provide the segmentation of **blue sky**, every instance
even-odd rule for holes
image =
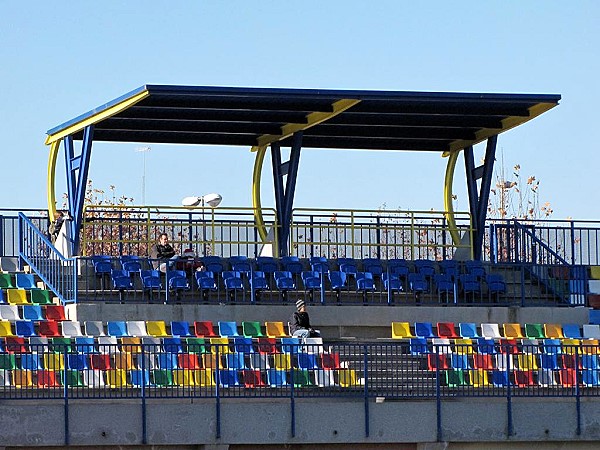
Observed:
[[[45,131],[144,84],[177,84],[227,86],[562,94],[560,106],[499,138],[498,153],[508,174],[518,162],[523,177],[534,175],[541,180],[539,201],[552,203],[554,218],[599,219],[598,202],[590,201],[600,189],[596,105],[600,104],[598,77],[600,70],[600,1],[372,1],[155,1],[39,2],[25,6],[22,2],[0,0],[0,129],[3,139],[1,207],[46,207],[47,150],[44,143]],[[338,151],[305,150],[302,154],[295,201],[296,207],[392,208],[441,210],[445,161],[438,153]],[[220,192],[226,206],[251,206],[250,189],[254,156],[245,148],[152,145],[146,156],[146,204],[177,205],[184,196]],[[94,145],[89,176],[97,189],[115,185],[117,194],[142,199],[143,154],[135,151],[141,145],[101,144]],[[459,197],[456,209],[467,210],[462,157],[456,173],[454,188]],[[273,205],[270,165],[266,163],[263,178],[263,205]],[[57,196],[65,191],[62,158],[57,171]]]

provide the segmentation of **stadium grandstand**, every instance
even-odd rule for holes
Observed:
[[[245,88],[145,85],[48,131],[48,210],[3,210],[0,219],[0,437],[4,447],[240,448],[515,448],[535,441],[538,448],[595,448],[600,437],[600,313],[600,226],[597,222],[493,220],[486,217],[498,136],[558,106],[560,95],[449,93]],[[203,145],[242,146],[255,151],[251,206],[223,207],[217,194],[184,199],[182,205],[109,206],[85,204],[84,195],[94,141]],[[447,158],[444,211],[381,211],[293,208],[302,148],[324,149],[438,152]],[[56,237],[48,235],[50,219],[56,216],[55,171],[62,150],[66,169],[68,213]],[[298,300],[303,299],[321,336],[301,339],[291,335],[288,321]],[[453,211],[452,190],[458,157],[463,156],[469,211]],[[271,157],[275,208],[261,207],[261,173],[267,151]],[[164,231],[178,257],[159,261],[149,250]],[[483,164],[475,165],[474,145],[485,143]],[[282,149],[289,149],[289,160],[282,161]]]

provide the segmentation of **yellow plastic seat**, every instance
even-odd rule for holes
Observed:
[[[285,331],[283,322],[265,322],[266,333],[267,337],[275,338],[286,337],[289,335]]]
[[[517,359],[518,369],[528,371],[534,370],[538,370],[538,365],[537,358],[535,354],[518,354]]]
[[[12,331],[11,322],[6,320],[0,320],[0,337],[14,336],[14,335]]]
[[[564,338],[564,337],[561,324],[544,324],[544,329],[545,337],[547,338],[551,338],[560,339]]]
[[[185,369],[174,369],[173,372],[173,383],[178,386],[187,387],[196,385],[193,373],[191,370]]]
[[[469,371],[469,375],[470,383],[473,387],[482,387],[489,386],[490,384],[488,371],[483,369],[477,369]]]
[[[128,352],[121,352],[119,353],[114,353],[112,356],[113,361],[112,366],[117,369],[128,370],[134,369],[138,368],[134,365],[133,358],[133,354]]]
[[[465,354],[469,355],[474,353],[473,346],[473,340],[469,338],[464,338],[462,339],[455,339],[454,342],[454,352],[458,354]]]
[[[361,385],[358,381],[355,370],[353,369],[340,369],[337,371],[338,377],[338,384],[342,387],[353,387]]]
[[[600,280],[600,266],[591,266],[590,269],[590,275],[591,279]]]
[[[106,384],[112,388],[128,387],[127,378],[127,374],[126,370],[120,369],[111,369],[106,371]]]
[[[229,340],[226,336],[222,338],[210,338],[211,349],[211,353],[216,354],[218,349],[218,353],[221,354],[231,353],[229,346]]]
[[[57,371],[58,370],[64,370],[65,365],[64,362],[64,355],[61,353],[43,353],[43,360],[44,368],[47,370]]]
[[[403,339],[412,338],[416,337],[411,333],[410,322],[392,322],[392,339]]]
[[[288,370],[292,367],[291,362],[291,355],[288,353],[276,353],[274,354],[273,355],[273,361],[274,365],[273,367],[278,370]]]
[[[33,386],[33,379],[31,370],[13,370],[12,373],[12,385],[18,388],[31,387]]]
[[[522,328],[520,324],[516,323],[504,323],[503,326],[504,337],[509,338],[523,338]]]
[[[121,349],[123,352],[134,353],[141,353],[141,337],[121,337]]]
[[[146,321],[146,327],[147,331],[150,336],[159,337],[165,337],[169,336],[166,330],[166,323],[163,321]]]
[[[194,378],[196,386],[205,387],[212,387],[216,385],[214,377],[214,371],[209,369],[200,369],[194,371]]]
[[[562,342],[562,352],[566,354],[575,354],[577,351],[580,345],[580,340],[578,339],[563,339]]]
[[[210,354],[206,353],[202,355],[202,364],[204,369],[210,369],[212,370],[224,368],[223,367],[221,355],[219,355],[219,361],[217,361],[217,355],[213,353]]]
[[[7,303],[14,305],[22,305],[31,304],[28,300],[27,294],[27,290],[23,289],[7,289]]]
[[[600,341],[597,339],[588,339],[586,340],[582,340],[581,343],[581,347],[582,351],[584,354],[588,354],[595,355],[600,354]]]

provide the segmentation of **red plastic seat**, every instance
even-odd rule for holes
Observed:
[[[266,385],[262,378],[260,370],[246,369],[248,370],[243,370],[243,378],[244,384],[246,388],[252,388]]]
[[[28,351],[25,345],[25,339],[22,337],[13,336],[9,336],[5,338],[5,348],[6,352],[11,353],[27,353]]]
[[[520,353],[519,352],[516,339],[502,339],[501,338],[499,347],[501,353],[516,354]]]
[[[535,386],[536,384],[533,377],[533,372],[529,370],[515,370],[514,372],[515,384],[519,387],[524,387]]]
[[[106,370],[111,369],[110,356],[109,354],[90,354],[90,365],[91,369]]]
[[[455,339],[461,337],[457,334],[454,323],[450,322],[438,322],[437,324],[438,336],[441,338],[446,338]]]
[[[179,368],[184,369],[200,369],[201,365],[197,354],[182,353],[178,355],[178,364]]]
[[[559,381],[562,386],[567,387],[572,387],[576,385],[577,381],[577,371],[572,368],[568,368],[564,369],[559,369]]]
[[[45,316],[46,320],[63,321],[67,320],[66,317],[64,307],[61,305],[47,305],[45,308]]]
[[[47,320],[45,321],[40,321],[38,327],[38,332],[40,336],[51,337],[60,337],[62,336],[59,330],[58,322],[53,320]]]
[[[339,353],[322,353],[321,356],[321,367],[324,369],[339,369],[340,367],[340,362]]]
[[[197,337],[220,337],[220,335],[215,332],[214,327],[212,322],[208,321],[195,321],[194,324],[194,330]]]
[[[444,354],[435,354],[431,353],[427,355],[427,360],[428,370],[432,371],[449,369],[448,357]]]
[[[266,354],[272,354],[277,353],[276,340],[275,338],[259,338],[257,342],[257,348],[259,353]]]
[[[475,369],[481,369],[490,370],[494,369],[493,365],[492,356],[491,354],[473,354],[473,365]]]

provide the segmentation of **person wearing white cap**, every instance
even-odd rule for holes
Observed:
[[[310,323],[310,319],[308,314],[306,311],[306,306],[304,300],[298,299],[296,302],[297,311],[293,313],[290,323],[290,330],[293,336],[302,338],[315,337],[321,336],[318,330],[313,329]]]

